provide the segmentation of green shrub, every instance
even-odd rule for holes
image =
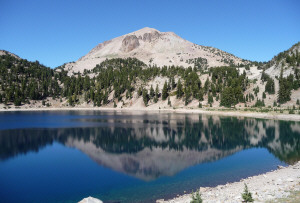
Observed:
[[[242,193],[242,197],[245,203],[246,201],[246,203],[249,202],[254,202],[254,198],[253,200],[251,192],[248,191],[248,188],[246,184],[244,184],[245,188],[244,186],[244,192]]]
[[[190,203],[202,203],[203,201],[201,197],[201,195],[199,191],[198,189],[194,194],[193,192],[191,198],[192,196],[192,201],[191,199]]]

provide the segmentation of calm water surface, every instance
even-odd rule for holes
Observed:
[[[0,112],[0,202],[76,202],[87,196],[97,197],[105,202],[153,202],[157,199],[173,197],[186,191],[191,191],[202,186],[213,186],[239,180],[243,178],[276,169],[277,165],[288,165],[300,160],[300,122],[265,120],[259,119],[180,114],[156,113],[140,113],[85,111],[66,111],[62,112]]]

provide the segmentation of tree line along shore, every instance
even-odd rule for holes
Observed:
[[[286,63],[297,66],[294,71],[284,78],[282,67],[279,77],[273,78],[263,71],[270,64],[252,62],[262,72],[259,78],[249,80],[247,70],[252,65],[250,64],[245,67],[234,66],[214,67],[208,68],[198,64],[188,68],[169,66],[160,67],[147,65],[135,58],[129,58],[123,59],[119,58],[107,60],[97,65],[94,69],[70,74],[63,66],[53,69],[44,66],[38,62],[30,62],[8,54],[0,56],[0,102],[4,108],[23,106],[40,102],[44,108],[53,105],[49,98],[70,107],[78,106],[113,107],[130,107],[135,99],[141,99],[145,108],[158,103],[165,103],[172,108],[193,106],[199,108],[208,107],[227,107],[240,108],[258,111],[277,111],[282,114],[285,109],[291,114],[298,113],[300,109],[300,90],[300,72],[298,67],[300,63],[300,53],[296,54],[285,58]]]

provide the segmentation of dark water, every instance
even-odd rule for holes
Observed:
[[[203,186],[213,186],[239,180],[239,179],[276,169],[277,165],[291,164],[300,159],[300,122],[294,122],[228,117],[196,115],[157,113],[127,113],[88,111],[67,111],[65,112],[12,112],[0,113],[0,200],[4,202],[74,202],[88,196],[98,197],[105,202],[153,202],[157,199],[173,197],[186,191],[190,191]]]

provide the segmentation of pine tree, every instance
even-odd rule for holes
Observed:
[[[202,87],[199,92],[199,101],[203,101],[204,99],[204,95]]]
[[[74,106],[72,105],[74,104],[72,96],[69,96],[68,98],[68,102],[70,106]]]
[[[143,94],[142,92],[143,98],[143,100],[146,107],[148,104],[148,99],[149,95],[148,97],[148,91],[145,89],[143,89]]]
[[[168,105],[171,106],[170,96],[169,98],[168,96]]]
[[[209,92],[208,94],[208,103],[211,104],[213,103],[213,97]]]
[[[162,100],[166,100],[168,96],[168,89],[167,82],[165,81],[162,92]]]
[[[185,105],[189,105],[188,104],[190,101],[191,94],[191,90],[190,87],[186,87],[188,88],[185,88]]]
[[[192,94],[193,98],[196,98],[197,99],[199,95],[199,88],[197,84],[195,82],[192,86]]]
[[[221,99],[220,104],[221,106],[230,107],[236,102],[233,90],[231,87],[226,87],[223,91],[221,95]]]
[[[279,81],[279,85],[278,98],[278,102],[281,103],[281,104],[286,102],[290,100],[291,90],[291,86],[290,88],[289,81],[285,78],[283,78],[283,68],[281,68],[281,71]]]
[[[174,89],[176,85],[175,82],[174,76],[172,76],[171,81],[171,85],[172,91]]]
[[[275,92],[275,87],[274,80],[270,78],[267,80],[267,82],[265,87],[265,91],[269,93],[270,94],[274,94]]]
[[[158,99],[159,97],[159,88],[157,83],[155,91],[155,95]]]
[[[205,80],[204,88],[204,92],[207,93],[208,92],[210,83],[209,78],[207,78],[206,82]]]
[[[183,92],[181,80],[179,79],[177,87],[176,97],[179,98],[181,98],[183,96]]]
[[[167,87],[168,91],[171,91],[171,79],[170,77],[168,84],[167,82]]]
[[[138,91],[138,95],[141,96],[143,92],[142,89],[143,91],[142,87],[139,87]]]
[[[154,102],[157,103],[158,101],[159,96],[159,92],[158,83],[156,86],[155,93]]]
[[[152,85],[151,84],[150,93],[150,98],[152,99],[155,95],[155,93]]]
[[[213,97],[217,96],[216,95],[216,89],[214,84],[211,85],[212,93]]]
[[[89,96],[88,92],[85,92],[84,95],[84,99],[87,103],[89,100]]]
[[[17,106],[21,106],[21,101],[19,97],[16,97],[14,100],[14,105]]]
[[[103,97],[103,103],[104,105],[108,104],[108,92],[106,89]]]

